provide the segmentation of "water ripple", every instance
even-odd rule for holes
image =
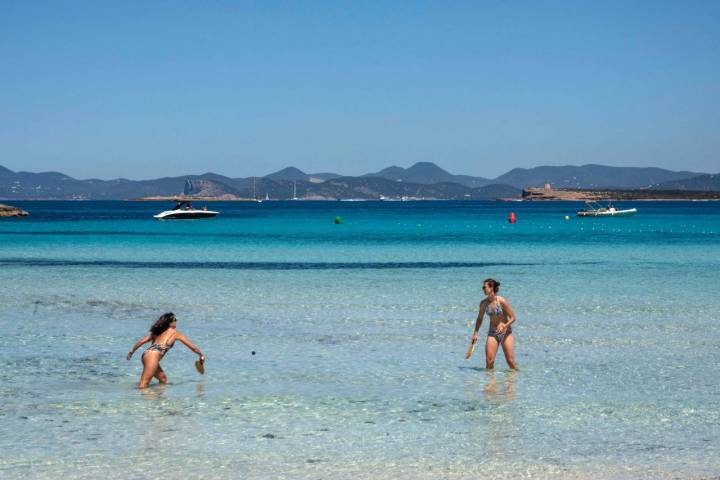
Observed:
[[[390,269],[436,269],[493,267],[502,266],[529,266],[546,265],[546,263],[512,262],[227,262],[211,261],[207,262],[141,261],[53,259],[21,258],[0,259],[0,266],[55,267],[66,267],[70,266],[87,267],[101,267],[137,269],[144,268],[169,269],[223,269],[246,270],[318,270],[371,269],[375,270]]]

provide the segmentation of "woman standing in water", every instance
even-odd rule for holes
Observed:
[[[479,311],[471,341],[473,346],[477,341],[479,330],[486,312],[491,320],[485,346],[486,364],[486,369],[493,369],[498,347],[502,347],[508,366],[512,369],[517,369],[514,353],[514,340],[511,325],[516,319],[515,315],[507,299],[497,295],[501,282],[488,278],[483,283],[483,292],[487,297],[480,302]]]
[[[154,376],[161,383],[167,383],[167,378],[160,364],[160,361],[168,350],[173,347],[176,340],[186,345],[190,350],[199,355],[201,364],[205,362],[205,357],[200,350],[193,344],[181,333],[176,328],[177,321],[174,313],[165,313],[152,326],[148,334],[137,342],[129,352],[126,358],[130,360],[135,351],[141,346],[149,342],[152,344],[142,355],[143,371],[138,386],[141,389],[146,388]]]

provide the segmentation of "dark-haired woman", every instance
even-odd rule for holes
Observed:
[[[471,341],[474,345],[478,339],[478,332],[483,321],[484,315],[488,315],[490,324],[485,346],[486,364],[486,369],[493,369],[498,347],[502,347],[508,365],[512,370],[517,368],[514,352],[514,339],[511,324],[517,319],[507,299],[497,295],[501,282],[488,278],[483,283],[483,292],[487,297],[480,302],[479,311]]]
[[[179,341],[187,346],[190,350],[199,355],[201,364],[205,362],[205,357],[200,350],[181,333],[176,328],[177,320],[173,313],[166,313],[159,318],[152,326],[148,334],[137,342],[129,352],[126,359],[129,360],[137,349],[150,341],[151,345],[142,355],[143,371],[138,386],[141,389],[148,386],[153,377],[157,378],[160,383],[167,383],[167,378],[163,370],[160,365],[160,361],[169,349],[173,347],[175,341]]]

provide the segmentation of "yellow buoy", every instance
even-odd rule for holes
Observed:
[[[566,220],[570,220],[570,216],[569,215],[565,215],[564,219]]]

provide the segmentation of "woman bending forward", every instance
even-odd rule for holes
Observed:
[[[141,356],[141,360],[143,364],[143,369],[138,386],[139,389],[147,388],[153,377],[157,378],[160,383],[167,383],[167,377],[164,371],[160,365],[160,361],[164,356],[174,345],[175,341],[179,341],[184,344],[192,351],[200,356],[200,362],[204,363],[205,357],[197,346],[196,346],[180,332],[176,328],[177,321],[174,313],[166,313],[160,317],[152,326],[148,334],[137,342],[129,352],[126,359],[129,360],[137,349],[150,341],[151,345]]]

